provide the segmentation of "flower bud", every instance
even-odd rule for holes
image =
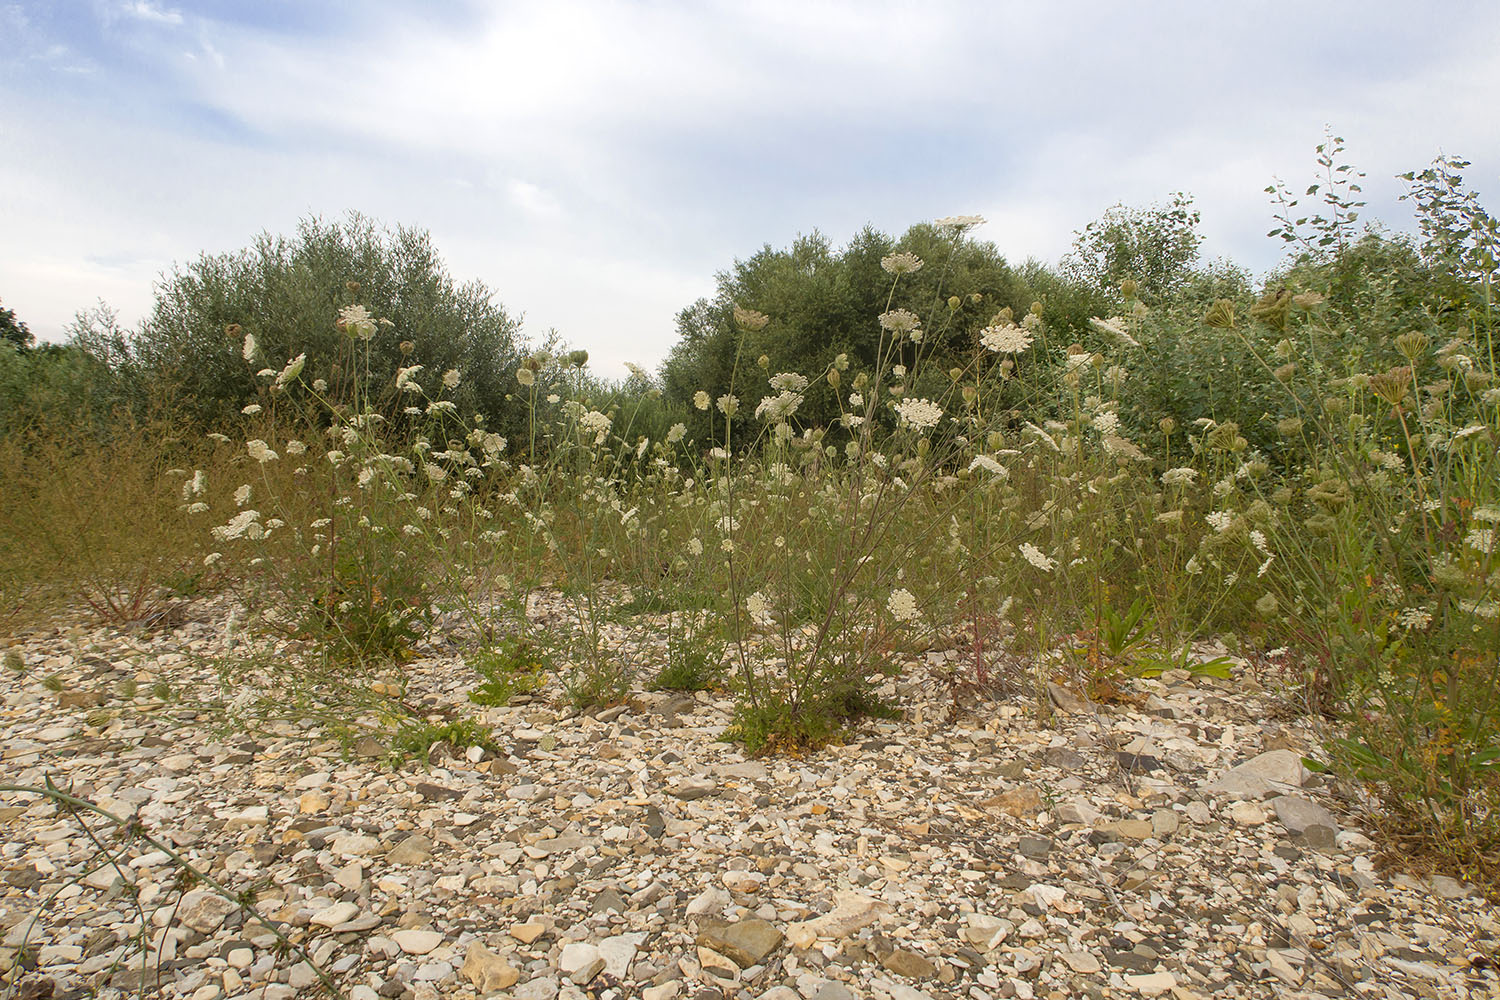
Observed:
[[[947,301],[950,309],[955,311],[962,305],[962,299],[956,295],[951,295]]]
[[[757,360],[757,363],[760,368],[764,370],[768,370],[770,363],[769,355],[761,354]]]
[[[956,366],[949,370],[950,380],[956,382],[963,376],[963,369]]]
[[[1123,297],[1127,300],[1131,300],[1135,299],[1138,291],[1138,284],[1134,279],[1128,278],[1122,281],[1120,287]]]
[[[827,372],[826,376],[826,380],[830,387],[837,389],[840,386],[841,378],[839,370],[835,367],[830,367]]]
[[[413,341],[408,340],[400,342],[399,347],[400,353],[404,356],[409,356],[414,352],[415,344]]]
[[[1164,417],[1159,420],[1158,426],[1162,433],[1168,436],[1172,435],[1176,430],[1178,425],[1174,418],[1170,417]]]
[[[345,282],[345,288],[352,296],[358,293],[361,287],[360,283],[358,281],[350,280]]]

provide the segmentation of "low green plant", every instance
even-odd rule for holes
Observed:
[[[490,729],[471,719],[460,719],[441,723],[406,721],[397,727],[391,739],[390,752],[392,763],[397,766],[414,757],[424,762],[429,761],[432,748],[442,743],[454,748],[479,747],[492,754],[501,754],[502,750]]]
[[[724,677],[723,659],[727,646],[721,641],[713,643],[700,636],[690,639],[675,636],[668,639],[667,661],[657,673],[651,684],[652,689],[692,691],[709,690],[719,685]]]
[[[468,693],[469,701],[482,706],[497,706],[507,704],[517,694],[531,694],[540,690],[545,682],[545,677],[550,668],[549,658],[535,641],[519,637],[511,637],[466,658],[467,664],[482,676],[483,681]]]

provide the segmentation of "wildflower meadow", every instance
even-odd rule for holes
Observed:
[[[916,670],[940,670],[961,714],[966,690],[1012,698],[1045,727],[1058,690],[1095,704],[1124,696],[1128,680],[1177,670],[1224,677],[1232,660],[1272,671],[1289,703],[1318,721],[1327,739],[1307,766],[1358,777],[1393,843],[1415,843],[1472,876],[1500,871],[1500,553],[1500,382],[1496,382],[1495,221],[1462,186],[1462,161],[1446,159],[1408,177],[1419,236],[1355,227],[1356,173],[1337,173],[1314,217],[1274,190],[1288,263],[1260,285],[1229,266],[1091,257],[1085,233],[1067,267],[998,270],[966,215],[917,226],[900,242],[867,234],[841,254],[806,246],[816,266],[860,275],[869,309],[820,326],[812,295],[747,261],[681,321],[685,340],[663,369],[612,383],[592,373],[587,352],[559,342],[525,344],[496,318],[485,350],[453,349],[368,273],[339,275],[302,327],[275,326],[264,313],[208,310],[191,370],[170,367],[103,318],[52,359],[4,347],[0,369],[8,406],[0,449],[7,484],[0,519],[0,619],[16,630],[81,612],[149,628],[183,599],[217,593],[233,604],[218,713],[238,728],[312,711],[361,736],[483,740],[461,720],[435,724],[403,701],[403,667],[438,636],[461,645],[481,705],[551,690],[579,712],[606,709],[640,686],[721,691],[735,700],[731,738],[757,754],[816,754],[874,718],[899,718],[903,682]],[[1119,232],[1168,222],[1141,214],[1112,219]],[[557,598],[567,614],[538,620],[541,594]]]

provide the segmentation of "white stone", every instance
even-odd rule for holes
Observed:
[[[394,932],[388,935],[404,953],[412,955],[425,955],[436,949],[444,941],[444,936],[440,932],[425,930],[407,929]]]
[[[317,911],[309,917],[309,922],[321,926],[331,928],[346,922],[350,920],[360,912],[360,908],[356,903],[345,901],[334,903]]]

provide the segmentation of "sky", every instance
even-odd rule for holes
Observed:
[[[0,0],[0,300],[43,339],[60,339],[76,313],[104,300],[131,327],[149,311],[158,279],[201,255],[243,249],[261,232],[289,234],[310,214],[333,221],[348,212],[428,231],[455,279],[480,279],[537,341],[550,329],[590,353],[600,375],[621,376],[626,360],[655,368],[675,342],[675,313],[715,290],[715,274],[760,250],[817,230],[840,246],[867,224],[897,237],[911,224],[962,213],[987,218],[972,236],[993,242],[1010,262],[1059,260],[1079,230],[1116,203],[1144,207],[1187,191],[1201,212],[1204,249],[1264,275],[1283,258],[1265,188],[1278,177],[1300,193],[1315,177],[1314,149],[1331,127],[1365,177],[1366,218],[1413,229],[1399,174],[1447,153],[1472,161],[1466,180],[1490,205],[1500,186],[1500,137],[1492,106],[1500,84],[1500,3],[1444,0],[1418,18],[1409,2],[1118,3],[1093,0],[954,2],[695,0],[398,3],[393,0]]]

